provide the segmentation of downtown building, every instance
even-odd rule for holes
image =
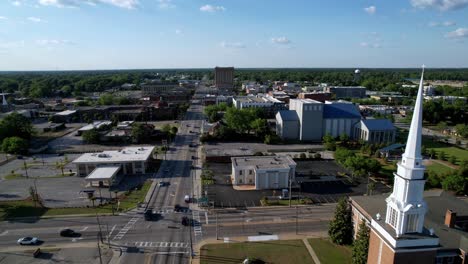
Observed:
[[[423,79],[422,75],[407,141],[406,148],[401,160],[397,165],[392,193],[387,197],[381,195],[353,197],[350,198],[355,235],[361,222],[365,221],[370,228],[369,249],[367,262],[371,264],[430,263],[464,264],[468,263],[468,204],[454,197],[442,194],[437,194],[433,191],[424,192],[425,178],[424,173],[425,169],[421,153],[422,135]]]
[[[215,87],[219,90],[232,90],[234,87],[234,67],[215,67],[214,72],[214,83]]]

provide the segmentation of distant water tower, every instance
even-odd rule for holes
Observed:
[[[354,74],[354,80],[355,82],[359,82],[360,80],[360,75],[361,71],[359,69],[355,69]]]

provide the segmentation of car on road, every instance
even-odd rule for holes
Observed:
[[[71,229],[64,229],[60,231],[60,236],[65,237],[76,237],[80,236],[80,234]]]
[[[154,221],[159,220],[160,216],[160,214],[155,212],[151,209],[149,209],[145,211],[144,216],[145,220],[148,221]]]
[[[39,242],[38,238],[34,237],[24,237],[19,239],[18,239],[17,243],[21,245],[34,245],[38,243]]]
[[[182,225],[187,226],[191,224],[191,219],[189,217],[185,216],[183,216],[181,221]]]
[[[184,200],[186,203],[190,203],[191,199],[189,195],[185,195],[184,198]]]
[[[174,207],[174,211],[176,212],[180,212],[182,209],[182,207],[178,204],[177,203]]]
[[[169,185],[169,183],[167,182],[160,181],[158,184],[159,187],[164,187]]]

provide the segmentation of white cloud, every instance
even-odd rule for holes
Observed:
[[[283,36],[283,37],[272,38],[271,41],[276,44],[281,44],[286,45],[291,43],[291,41],[287,38]]]
[[[106,3],[109,4],[122,8],[130,9],[134,9],[139,5],[139,1],[137,0],[98,0],[98,2]]]
[[[54,6],[60,8],[75,8],[80,6],[80,4],[86,4],[94,6],[95,5],[99,3],[102,3],[111,5],[116,6],[122,8],[130,9],[134,9],[139,5],[139,1],[137,0],[38,0],[39,4],[46,6]]]
[[[0,20],[8,20],[8,18],[4,16],[0,16]]]
[[[39,39],[41,40],[36,40],[36,44],[43,46],[60,45],[68,45],[73,44],[73,42],[68,40],[64,40],[48,39]]]
[[[35,23],[45,22],[46,21],[42,19],[37,17],[30,17],[26,18],[30,21],[31,21]]]
[[[221,6],[215,6],[211,5],[207,4],[209,5],[205,5],[201,7],[200,6],[200,11],[207,12],[213,12],[224,11],[226,10],[225,7]]]
[[[458,39],[464,38],[468,38],[468,28],[459,28],[455,30],[450,32],[445,35],[447,38]]]
[[[61,8],[74,8],[79,6],[79,1],[75,0],[40,0],[37,2],[41,5],[48,6],[53,6]]]
[[[178,29],[176,29],[175,32],[177,35],[181,35],[182,34],[182,30]]]
[[[372,43],[366,42],[362,42],[359,44],[361,47],[370,48],[380,48],[382,47],[380,43]]]
[[[12,1],[12,3],[11,1],[12,5],[17,6],[17,7],[22,5],[22,2],[18,1]]]
[[[363,9],[365,10],[363,11],[367,12],[367,13],[372,15],[376,13],[376,7],[374,6],[370,6]]]
[[[456,10],[464,8],[468,6],[468,0],[410,0],[412,6],[418,8],[422,9],[429,8],[441,10],[441,11]]]
[[[5,42],[0,42],[0,50],[2,50],[16,48],[24,47],[25,45],[25,41],[23,40],[19,41]]]
[[[224,48],[228,48],[241,49],[246,48],[246,45],[244,43],[238,42],[226,42],[224,41],[220,43],[220,46]]]
[[[171,2],[173,1],[171,0],[157,0],[158,4],[158,7],[161,9],[169,9],[174,8],[177,6]]]
[[[443,27],[455,26],[456,24],[456,22],[450,21],[446,21],[444,22],[431,22],[427,25],[430,27],[436,27],[445,26]]]

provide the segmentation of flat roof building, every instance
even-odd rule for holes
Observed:
[[[253,156],[249,157],[235,157],[231,158],[232,164],[232,170],[231,179],[234,186],[242,186],[257,190],[266,189],[277,189],[288,188],[290,181],[293,182],[295,178],[295,173],[296,163],[288,156]]]
[[[120,168],[119,173],[124,175],[133,174],[145,174],[148,168],[148,163],[151,158],[154,147],[152,146],[145,146],[141,147],[127,147],[117,151],[105,151],[97,153],[87,153],[83,154],[72,162],[77,166],[77,174],[80,176],[86,176],[92,173],[96,168],[100,167],[117,166]]]

